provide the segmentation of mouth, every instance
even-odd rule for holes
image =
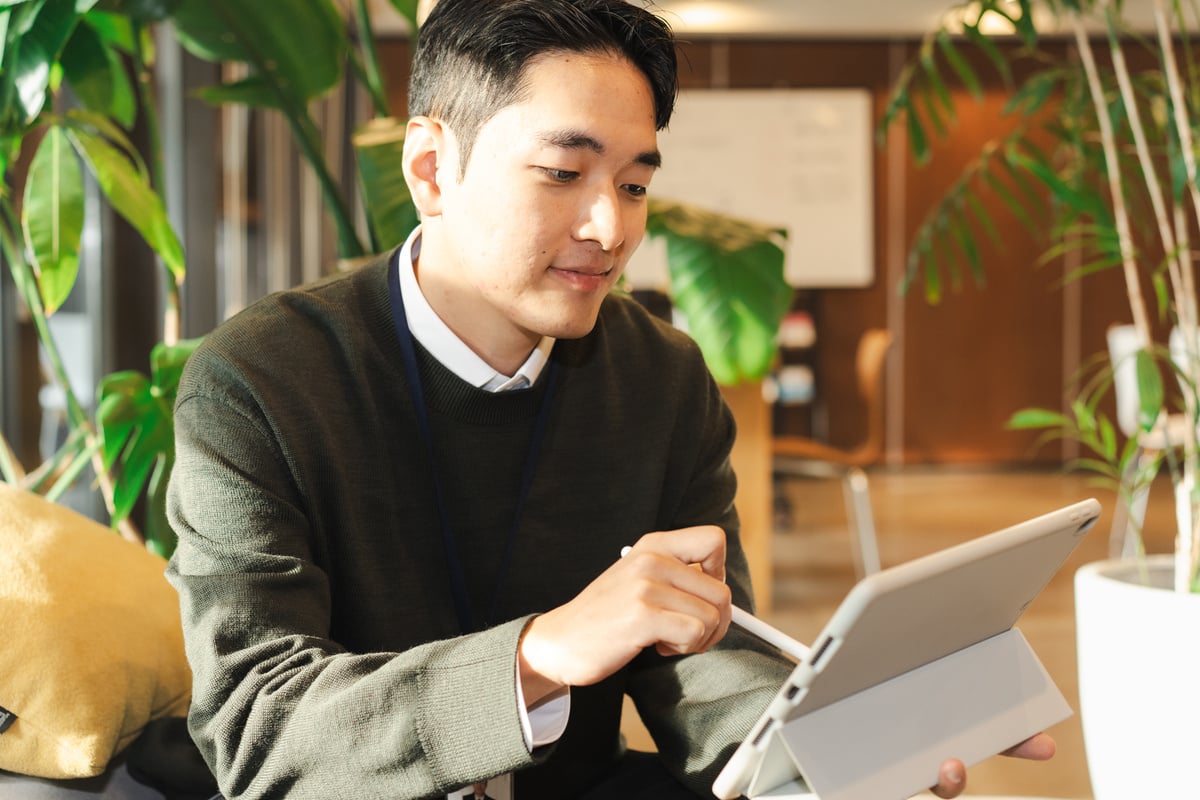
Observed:
[[[549,272],[573,288],[583,291],[595,291],[604,287],[615,270],[611,265],[605,268],[589,266],[570,267],[550,266]]]

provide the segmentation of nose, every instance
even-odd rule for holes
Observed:
[[[609,186],[595,192],[584,202],[576,237],[582,241],[596,241],[605,252],[615,251],[625,241],[625,222],[617,188]]]

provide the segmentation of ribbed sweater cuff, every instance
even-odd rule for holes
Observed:
[[[522,733],[516,696],[516,652],[520,636],[529,619],[524,617],[492,628],[477,635],[457,640],[457,647],[469,647],[472,653],[458,653],[451,667],[430,666],[421,670],[418,682],[420,716],[418,727],[436,779],[441,783],[450,775],[461,775],[463,763],[470,763],[482,776],[504,773],[533,763]],[[462,731],[473,728],[479,731],[479,736],[464,736]]]

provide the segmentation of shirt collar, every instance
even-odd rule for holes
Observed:
[[[504,375],[490,366],[458,337],[430,306],[417,281],[413,263],[419,255],[421,242],[421,229],[419,225],[411,234],[398,254],[396,261],[405,313],[412,336],[440,363],[469,384],[490,392],[496,392],[533,386],[545,365],[555,341],[554,337],[544,336],[512,377]]]

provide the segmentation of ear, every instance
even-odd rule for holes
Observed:
[[[447,128],[439,121],[429,117],[417,116],[408,120],[403,152],[404,174],[417,209],[423,218],[440,215],[442,196],[440,177],[455,174],[450,170],[452,158],[450,151],[453,145]]]

